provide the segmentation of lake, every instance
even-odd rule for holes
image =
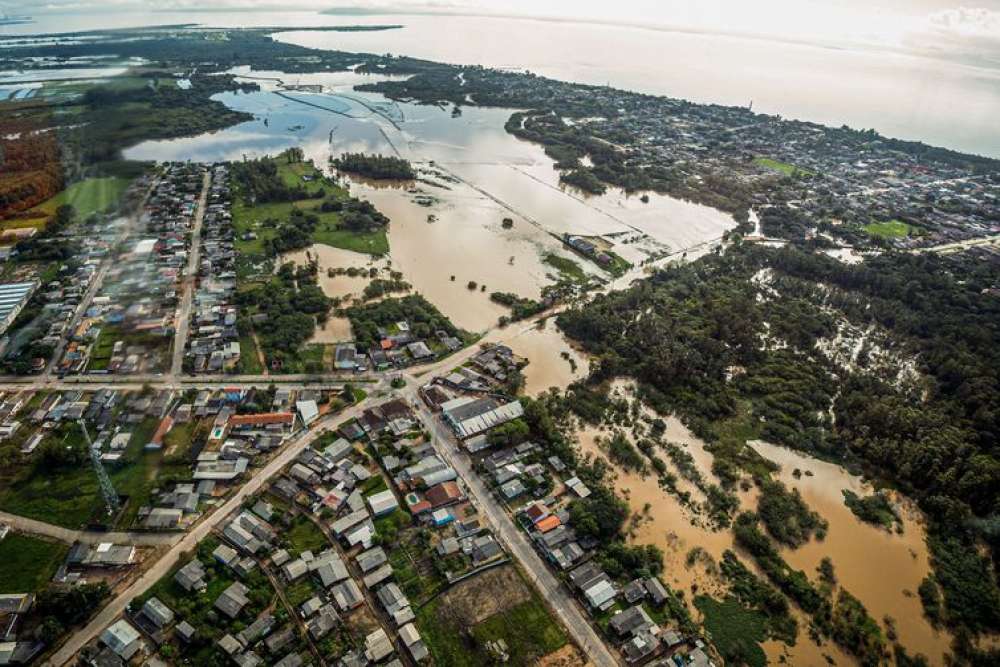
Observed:
[[[1000,158],[1000,134],[995,131],[995,119],[1000,116],[1000,71],[871,47],[831,47],[710,33],[561,21],[463,16],[390,15],[336,16],[294,11],[281,13],[261,12],[125,12],[39,16],[36,23],[0,27],[0,36],[198,22],[210,26],[304,26],[402,24],[404,29],[378,32],[286,32],[277,38],[304,46],[361,52],[394,53],[447,62],[524,69],[555,78],[616,87],[710,103],[752,106],[757,111],[834,125],[873,128],[889,136],[916,140]]]

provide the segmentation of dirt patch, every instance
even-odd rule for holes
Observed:
[[[592,665],[592,663],[582,655],[575,645],[568,644],[560,649],[540,658],[535,664],[535,667],[583,667]]]
[[[380,627],[379,621],[375,617],[370,609],[365,604],[352,611],[346,618],[347,625],[352,635],[361,637],[366,636]]]
[[[510,566],[501,566],[484,572],[458,584],[443,594],[440,609],[448,609],[460,627],[471,627],[496,614],[507,610],[530,599],[531,593],[515,569]]]

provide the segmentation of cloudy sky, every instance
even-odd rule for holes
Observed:
[[[341,8],[476,13],[526,15],[748,34],[800,41],[863,43],[966,56],[988,61],[1000,61],[1000,0],[620,0],[610,3],[605,0],[0,0],[0,7],[10,13],[79,12],[201,10],[278,9],[282,11]]]

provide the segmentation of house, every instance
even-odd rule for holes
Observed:
[[[643,582],[650,599],[654,606],[659,607],[663,605],[668,599],[668,593],[660,580],[654,577],[649,577]]]
[[[141,613],[158,629],[164,629],[172,623],[175,617],[174,612],[170,609],[156,597],[152,597],[142,606]]]
[[[235,582],[224,591],[214,603],[214,607],[230,618],[236,618],[242,610],[249,602],[247,595],[248,590],[246,586],[239,582]]]
[[[292,582],[307,574],[309,570],[308,564],[300,558],[298,558],[285,564],[281,569],[282,574],[288,582]]]
[[[393,653],[392,643],[384,629],[380,628],[365,637],[365,656],[370,662],[379,662]]]
[[[307,623],[308,631],[313,640],[317,640],[327,635],[335,626],[340,619],[332,604],[327,604],[319,610],[317,614]]]
[[[175,626],[175,633],[183,642],[191,642],[194,638],[196,634],[196,629],[191,624],[186,621],[182,621]]]
[[[364,603],[364,597],[360,589],[353,579],[347,579],[330,589],[330,594],[342,612],[346,612],[356,608]]]
[[[141,635],[128,621],[121,619],[103,631],[100,637],[102,642],[123,660],[128,661],[141,649]]]
[[[232,567],[236,563],[239,558],[238,552],[234,549],[221,543],[213,552],[213,558],[218,562],[228,567]]]
[[[349,574],[346,566],[337,554],[333,551],[329,551],[324,555],[315,559],[310,564],[310,568],[319,579],[324,587],[328,588],[348,578]]]
[[[387,556],[383,548],[378,546],[359,553],[356,557],[356,561],[361,569],[363,573],[367,573],[387,562]]]
[[[405,645],[410,653],[414,661],[419,662],[427,658],[429,652],[414,624],[411,622],[405,624],[399,628],[399,635]]]
[[[204,590],[207,585],[205,581],[206,572],[201,562],[196,558],[177,571],[174,577],[175,582],[186,591],[190,592],[192,590],[200,592]]]
[[[275,625],[274,617],[269,613],[264,613],[248,626],[237,634],[237,638],[243,646],[249,647],[255,643],[261,638],[268,634]]]
[[[313,596],[300,605],[299,611],[303,619],[308,619],[321,609],[324,603],[318,596]]]
[[[67,557],[67,564],[71,566],[82,567],[109,568],[119,568],[135,563],[136,547],[129,545],[117,545],[110,543],[102,543],[95,545],[85,544],[77,542],[72,547]]]
[[[446,481],[429,488],[424,495],[426,500],[431,503],[432,508],[438,508],[444,506],[453,504],[464,499],[464,495],[458,485],[456,481]]]
[[[557,528],[561,525],[561,521],[557,515],[549,515],[537,522],[536,529],[541,533],[546,533]]]
[[[182,518],[184,513],[182,509],[170,508],[160,508],[158,507],[151,510],[144,520],[143,525],[148,528],[162,530],[167,530],[177,528]]]
[[[375,517],[383,516],[395,511],[398,507],[398,502],[393,491],[388,489],[374,494],[367,497],[367,501],[371,509],[372,513]]]
[[[602,576],[591,582],[582,591],[584,597],[593,609],[602,611],[611,607],[614,603],[617,594],[617,590],[608,575],[602,573]]]

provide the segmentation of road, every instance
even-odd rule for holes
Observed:
[[[52,666],[61,666],[73,660],[83,648],[121,615],[131,601],[152,586],[175,566],[183,555],[194,550],[197,544],[203,539],[221,522],[241,506],[246,499],[256,493],[327,429],[342,421],[357,417],[367,406],[366,400],[342,412],[325,416],[315,423],[313,427],[285,446],[280,453],[261,469],[252,473],[252,477],[221,506],[185,534],[130,586],[114,598],[89,621],[86,626],[74,632],[58,650],[53,653],[45,664]]]
[[[591,662],[598,667],[613,667],[619,664],[582,613],[574,598],[565,590],[532,546],[527,536],[516,525],[473,469],[469,460],[452,433],[432,414],[414,393],[409,393],[410,402],[415,404],[426,425],[431,425],[437,444],[437,450],[464,480],[480,511],[488,520],[501,543],[518,559],[530,578],[578,645]]]
[[[192,234],[187,266],[185,271],[182,297],[176,313],[176,324],[170,378],[177,378],[181,374],[184,354],[188,335],[195,283],[200,264],[201,234],[211,179],[211,172],[206,171],[203,177],[203,185],[194,217]]]
[[[163,533],[147,532],[110,532],[75,530],[0,511],[0,522],[8,525],[16,531],[45,537],[69,544],[79,541],[84,543],[95,544],[110,542],[132,544],[139,546],[157,546],[168,545],[182,538],[182,533],[174,532]]]
[[[939,253],[944,254],[952,252],[957,252],[967,248],[981,246],[991,246],[1000,245],[1000,235],[994,235],[990,236],[974,238],[935,246],[913,249],[911,252],[915,254],[934,253]]]
[[[62,336],[49,361],[42,376],[46,379],[50,378],[54,369],[61,359],[68,343],[101,286],[106,275],[115,262],[113,249],[103,261],[91,281],[69,323],[64,336]],[[132,214],[126,217],[126,224],[118,238],[119,243],[127,238],[144,212],[146,203],[149,197],[160,181],[155,178]]]

